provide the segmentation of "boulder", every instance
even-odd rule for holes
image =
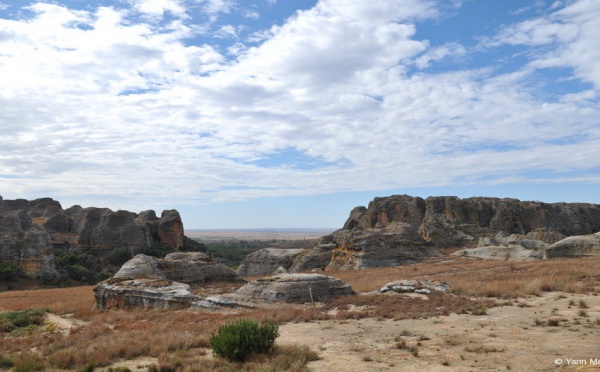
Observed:
[[[250,254],[245,258],[236,270],[239,275],[244,276],[260,276],[271,275],[278,267],[282,267],[288,270],[293,264],[295,258],[304,250],[298,249],[264,248]]]
[[[212,260],[208,255],[202,252],[175,252],[166,255],[164,259],[168,261],[186,260],[196,262],[211,262]]]
[[[351,287],[346,283],[338,279],[332,277],[316,274],[283,274],[265,278],[258,279],[245,285],[236,291],[232,296],[233,299],[240,301],[248,301],[257,300],[283,302],[305,303],[311,301],[311,291],[313,301],[322,301],[336,297],[346,295],[350,295],[354,293]]]
[[[95,305],[97,309],[106,310],[128,309],[135,308],[170,309],[180,309],[189,308],[193,302],[200,300],[200,298],[189,291],[190,285],[159,279],[126,279],[112,278],[98,284],[94,289],[95,295]]]
[[[402,264],[418,262],[425,258],[440,255],[433,245],[423,241],[417,242],[407,239],[403,233],[385,232],[374,230],[359,230],[355,231],[342,231],[336,235],[337,243],[336,247],[332,252],[332,258],[325,271],[344,269],[359,269],[396,266]]]
[[[331,262],[332,257],[332,253],[335,247],[335,244],[329,243],[321,243],[310,249],[306,250],[294,258],[292,266],[288,268],[288,272],[301,272],[315,269],[322,270]]]
[[[386,283],[380,290],[381,293],[385,293],[391,291],[403,293],[406,292],[429,293],[432,291],[442,292],[446,292],[449,288],[448,284],[444,282],[433,281],[423,280],[400,280]]]
[[[504,232],[499,232],[495,237],[484,237],[479,239],[478,247],[476,248],[461,250],[452,254],[455,256],[488,259],[516,261],[522,261],[542,259],[546,248],[551,245],[543,241],[531,238],[528,236],[537,236],[544,237],[544,235],[536,235],[534,234],[525,236],[520,234],[508,234]]]
[[[133,278],[138,279],[162,279],[170,281],[179,282],[194,286],[198,286],[205,283],[216,282],[224,282],[243,283],[244,281],[234,270],[218,262],[202,260],[203,254],[197,254],[194,252],[183,252],[169,255],[167,259],[161,259],[141,254],[137,255],[132,259],[126,262],[121,268],[112,278],[119,279]]]
[[[488,246],[462,250],[456,252],[451,255],[455,256],[495,260],[512,261],[525,261],[542,259],[544,256],[544,249],[529,249],[519,245],[511,245],[507,246]]]
[[[578,257],[600,257],[600,232],[588,235],[568,237],[553,244],[545,250],[544,258]]]

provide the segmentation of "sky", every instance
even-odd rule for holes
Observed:
[[[5,199],[53,197],[66,208],[74,204],[132,211],[178,209],[187,229],[291,228],[340,228],[354,206],[366,205],[375,197],[403,194],[425,197],[441,195],[506,197],[547,202],[600,202],[600,0],[531,1],[517,0],[102,0],[0,1],[0,194]]]

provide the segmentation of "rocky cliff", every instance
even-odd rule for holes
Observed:
[[[477,197],[462,199],[455,197],[430,197],[426,199],[404,195],[395,195],[388,197],[375,199],[366,207],[357,207],[352,210],[343,228],[322,239],[322,243],[333,243],[332,258],[326,270],[349,269],[388,266],[417,261],[429,256],[439,254],[438,250],[444,248],[475,248],[482,237],[495,237],[498,233],[523,235],[550,244],[568,236],[591,234],[600,231],[600,205],[581,203],[547,203],[509,199]]]
[[[179,250],[184,245],[183,224],[177,210],[163,211],[159,219],[153,211],[146,211],[139,214],[121,210],[113,211],[107,208],[83,208],[76,205],[64,210],[60,203],[50,198],[43,198],[30,201],[22,199],[14,200],[0,200],[0,272],[4,273],[0,280],[17,275],[48,281],[64,279],[74,275],[79,275],[78,280],[85,279],[96,272],[102,270],[106,260],[98,260],[99,255],[105,257],[118,250],[129,256],[144,248],[161,246],[173,250]],[[63,257],[67,268],[74,273],[56,267],[57,256]],[[77,260],[76,256],[86,258]]]

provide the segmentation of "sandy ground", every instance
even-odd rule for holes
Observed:
[[[404,320],[400,321],[369,319],[288,324],[280,326],[281,335],[276,341],[282,344],[305,344],[318,352],[322,359],[309,364],[310,370],[331,372],[388,371],[545,371],[563,370],[600,371],[600,296],[566,294],[554,292],[515,301],[513,306],[505,306],[488,309],[487,315],[452,315],[420,320]],[[589,307],[585,310],[585,316],[580,315],[579,300],[584,300]],[[559,319],[559,326],[548,326],[548,319]],[[397,344],[405,340],[407,348],[399,349]],[[419,351],[416,356],[411,353],[411,347]],[[536,319],[544,325],[536,325]],[[568,305],[571,300],[577,305]]]
[[[485,315],[455,314],[419,320],[387,320],[383,319],[331,320],[308,323],[288,323],[280,326],[280,336],[277,340],[277,344],[296,344],[307,345],[319,354],[321,359],[308,364],[310,371],[345,372],[384,371],[551,371],[600,371],[600,296],[568,294],[560,292],[550,292],[538,297],[533,296],[510,301],[511,305],[490,308]],[[68,334],[72,328],[85,323],[69,316],[49,314],[46,322],[56,324],[56,330]],[[150,366],[158,363],[157,358],[141,358],[117,363],[110,367],[127,367],[133,371],[145,371]],[[559,325],[553,326],[548,324],[548,320],[557,320]],[[584,301],[585,309],[580,305],[580,301]]]

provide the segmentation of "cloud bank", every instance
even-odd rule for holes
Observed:
[[[84,200],[104,198],[123,206],[243,200],[267,196],[303,195],[427,186],[509,183],[573,182],[600,183],[599,126],[600,50],[596,45],[600,37],[600,3],[592,0],[569,1],[494,30],[482,30],[478,40],[451,40],[438,44],[419,36],[419,29],[433,26],[451,15],[437,1],[349,0],[322,0],[284,20],[250,32],[248,25],[227,21],[234,13],[247,20],[258,22],[268,10],[233,1],[134,0],[76,8],[60,2],[34,2],[22,8],[4,5],[0,16],[0,185],[12,195],[66,195]],[[453,12],[461,12],[458,1]]]

